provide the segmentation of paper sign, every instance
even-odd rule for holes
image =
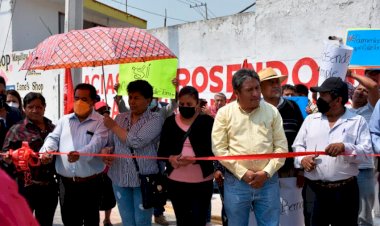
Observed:
[[[349,29],[347,33],[346,45],[353,47],[353,51],[352,58],[350,62],[351,66],[380,66],[380,29]]]
[[[174,99],[175,97],[176,88],[171,81],[176,77],[178,60],[173,58],[174,59],[169,59],[149,61],[136,63],[121,64],[119,68],[119,80],[120,86],[118,91],[118,95],[127,95],[127,87],[130,82],[141,79],[149,82],[153,87],[154,97],[163,98],[169,98]]]
[[[320,86],[327,78],[332,77],[340,77],[344,82],[349,63],[352,55],[353,48],[342,44],[336,44],[332,42],[325,43],[324,49],[322,53],[319,74],[318,86]]]
[[[301,111],[303,118],[305,119],[307,115],[308,115],[306,111],[306,107],[308,106],[308,101],[309,101],[307,97],[301,96],[293,96],[291,97],[285,97],[286,99],[294,101],[299,107]]]

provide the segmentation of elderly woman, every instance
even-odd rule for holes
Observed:
[[[22,171],[16,172],[16,176],[19,188],[20,194],[24,196],[40,225],[44,226],[53,224],[54,215],[58,200],[58,186],[54,177],[55,175],[55,169],[54,162],[45,165],[29,166],[29,171]],[[11,149],[15,150],[21,147],[22,141],[27,141],[30,147],[35,152],[39,152],[44,140],[49,133],[53,131],[54,126],[50,120],[44,117],[44,114],[46,106],[45,98],[39,93],[30,92],[25,96],[23,100],[26,118],[22,122],[11,127],[6,136],[3,147],[3,151],[7,151]],[[13,164],[10,158],[4,159],[4,160],[11,164]]]
[[[214,119],[210,116],[205,114],[200,114],[199,97],[198,91],[194,87],[186,86],[181,89],[178,96],[179,104],[179,114],[174,115],[166,119],[162,129],[158,155],[161,157],[168,157],[169,159],[166,164],[166,168],[168,176],[168,194],[174,209],[178,226],[206,225],[206,219],[212,195],[213,187],[213,174],[214,170],[212,161],[195,161],[188,158],[191,157],[200,157],[213,156],[211,141],[211,133]]]
[[[114,147],[114,154],[133,154],[139,156],[156,156],[159,138],[163,121],[159,114],[151,111],[148,107],[153,97],[153,87],[147,82],[143,80],[139,80],[129,83],[127,88],[130,111],[117,115],[114,122],[109,116],[104,118],[104,125],[112,131],[109,141],[110,145]],[[122,220],[123,226],[142,226],[151,225],[153,208],[145,209],[142,206],[142,197],[138,173],[132,159],[118,158],[113,159],[109,158],[104,158],[105,163],[110,166],[108,174],[112,181],[114,192],[118,207]],[[137,159],[140,174],[153,174],[159,172],[157,161],[150,159]],[[108,153],[107,147],[101,152]]]

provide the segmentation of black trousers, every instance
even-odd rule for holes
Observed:
[[[316,184],[312,181],[308,181],[311,188],[315,194],[314,206],[312,216],[312,226],[357,226],[358,219],[359,203],[359,193],[358,186],[356,178],[355,179],[340,187],[336,188],[325,188],[320,186]]]
[[[28,203],[30,208],[34,213],[37,220],[41,226],[52,226],[54,218],[55,211],[58,203],[58,184],[54,182],[49,183],[51,184],[45,185],[38,185],[34,184],[26,187],[19,186],[19,191],[21,195],[25,198]]]
[[[203,226],[206,224],[206,220],[209,207],[213,191],[213,180],[199,183],[189,183],[179,182],[168,179],[168,196],[172,203],[175,213],[178,226]]]
[[[71,226],[98,226],[100,221],[99,210],[101,195],[101,191],[102,181],[101,174],[97,176],[84,182],[75,182],[64,178],[60,178],[60,198],[61,214],[64,225]]]

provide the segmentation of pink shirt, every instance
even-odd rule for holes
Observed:
[[[0,182],[1,180],[0,187],[1,192],[0,195],[0,226],[13,226],[17,225],[28,226],[37,226],[39,225],[35,219],[26,201],[18,192],[18,188],[16,182],[9,177],[3,170],[0,170]]]
[[[170,179],[175,181],[191,183],[197,183],[212,180],[213,178],[213,174],[211,174],[205,178],[203,178],[203,176],[201,168],[199,164],[189,164],[189,165],[181,167],[178,168],[173,170],[171,174],[169,176]],[[195,154],[191,145],[189,138],[187,138],[184,143],[183,147],[182,152],[181,151],[182,156],[195,156]],[[191,125],[187,125],[182,122],[179,114],[176,114],[175,119],[175,120],[177,124],[182,130],[187,131]]]

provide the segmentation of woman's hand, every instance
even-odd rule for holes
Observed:
[[[111,129],[116,126],[117,126],[117,124],[112,118],[107,115],[105,117],[104,115],[103,122],[106,128]]]
[[[176,169],[180,167],[179,160],[179,159],[181,155],[172,155],[170,156],[169,157],[169,161],[173,168]]]
[[[180,156],[178,160],[180,167],[186,166],[190,164],[193,164],[197,161],[190,159],[194,157],[190,156]]]
[[[115,157],[111,156],[106,156],[102,157],[103,162],[108,166],[111,166],[113,161]],[[113,151],[113,147],[106,147],[101,150],[101,154],[111,154]]]

